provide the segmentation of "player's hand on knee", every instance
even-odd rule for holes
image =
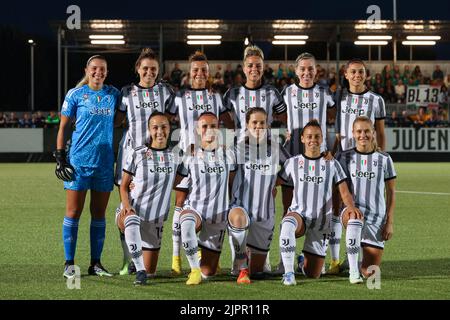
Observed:
[[[55,174],[58,178],[66,182],[74,180],[74,177],[75,171],[73,167],[66,159],[66,153],[64,149],[59,149],[54,152],[54,157],[56,158],[57,166],[56,164]]]

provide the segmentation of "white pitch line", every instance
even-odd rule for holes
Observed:
[[[418,194],[435,195],[445,195],[450,196],[450,193],[442,193],[428,192],[412,191],[396,191],[396,193],[403,193],[414,194]]]

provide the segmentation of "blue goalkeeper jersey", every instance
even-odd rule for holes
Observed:
[[[69,156],[71,164],[76,167],[97,168],[102,167],[106,169],[112,169],[114,164],[113,140],[114,118],[115,110],[120,100],[120,93],[114,86],[104,85],[100,91],[92,90],[87,84],[81,87],[72,89],[67,93],[64,101],[61,114],[75,120],[75,130],[72,135],[72,142]]]

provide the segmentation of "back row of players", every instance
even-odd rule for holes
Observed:
[[[233,258],[233,272],[238,276],[237,283],[250,283],[250,276],[263,271],[266,265],[275,222],[275,185],[282,185],[284,211],[280,233],[281,260],[279,266],[283,273],[283,285],[295,285],[294,268],[296,237],[305,235],[304,249],[299,261],[304,274],[311,277],[320,277],[329,243],[331,247],[332,261],[329,272],[334,273],[339,269],[339,248],[342,231],[341,222],[347,227],[346,238],[351,283],[362,283],[361,274],[367,276],[367,266],[380,264],[384,242],[392,236],[395,173],[391,158],[381,151],[385,147],[384,129],[385,105],[381,97],[365,88],[365,64],[357,59],[347,62],[345,75],[349,82],[349,88],[340,90],[334,98],[328,90],[313,83],[316,75],[315,59],[311,54],[303,53],[296,59],[296,73],[300,82],[287,87],[281,95],[272,85],[262,85],[263,53],[257,46],[249,46],[244,53],[245,85],[232,88],[223,97],[206,89],[209,70],[207,57],[199,51],[190,57],[191,88],[175,95],[167,83],[157,82],[159,67],[155,54],[149,49],[143,50],[135,66],[141,82],[123,88],[121,94],[113,93],[118,106],[114,122],[119,126],[126,117],[128,126],[120,145],[116,168],[115,181],[120,187],[121,203],[116,211],[116,222],[121,230],[124,255],[124,267],[121,273],[127,273],[131,258],[137,271],[135,284],[145,284],[149,276],[155,275],[164,222],[168,217],[170,205],[170,191],[175,185],[176,197],[172,228],[173,249],[172,272],[182,274],[180,252],[181,243],[192,270],[186,284],[197,284],[216,273],[226,228],[229,235]],[[185,152],[182,158],[167,146],[170,132],[169,117],[179,118],[180,148]],[[267,131],[274,117],[288,125],[288,140],[282,147]],[[236,145],[230,149],[222,145],[217,134],[220,122],[236,130]],[[336,117],[336,142],[332,152],[336,158],[326,156],[327,118]],[[72,181],[65,184],[67,190],[96,190],[95,185],[81,187]],[[77,140],[69,155],[75,172],[80,170],[80,161],[75,161]],[[334,203],[336,217],[332,217],[333,190],[340,194],[344,206],[342,212],[339,200]],[[91,263],[98,274],[109,274],[97,258]],[[96,56],[88,61],[86,70],[94,63],[107,63],[103,57]],[[94,104],[88,114],[95,116],[105,111]],[[74,254],[68,255],[65,241],[66,267],[72,265]],[[63,116],[74,117],[74,111],[67,112],[63,106]],[[74,91],[68,93],[65,104],[69,103]],[[364,248],[360,255],[361,243]]]

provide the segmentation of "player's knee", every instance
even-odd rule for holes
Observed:
[[[236,228],[247,228],[249,223],[248,218],[246,214],[243,210],[238,208],[233,208],[230,212],[228,216],[228,221],[230,226]]]

